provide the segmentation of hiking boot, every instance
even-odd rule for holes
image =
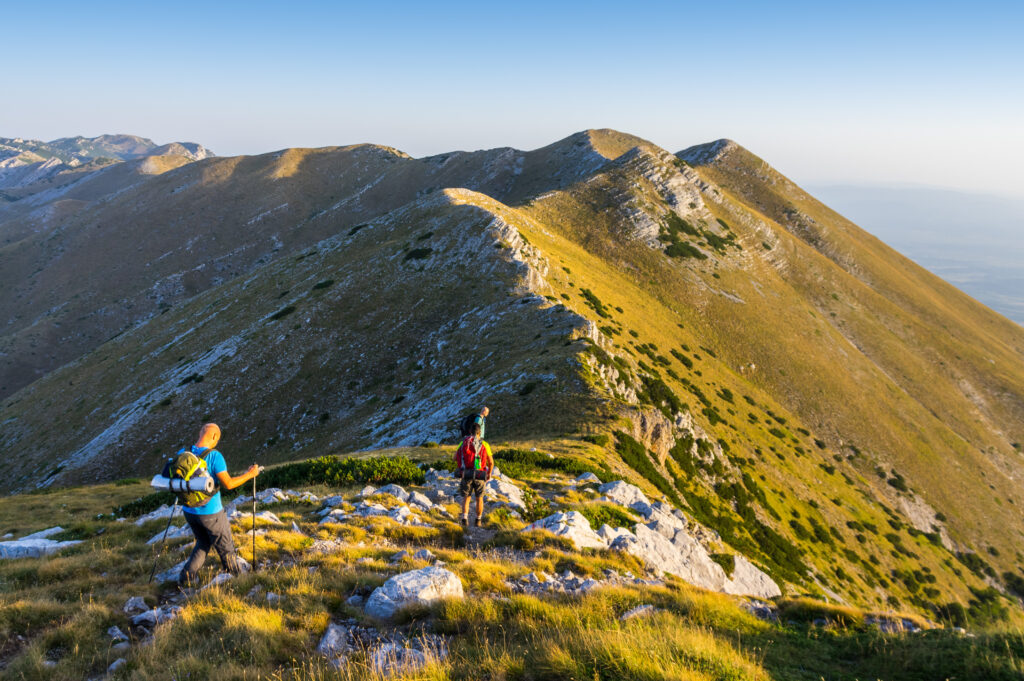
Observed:
[[[485,527],[485,522],[482,516],[476,518],[476,527],[481,528]]]
[[[469,525],[467,516],[462,516],[460,519],[460,524],[464,529],[468,529]]]

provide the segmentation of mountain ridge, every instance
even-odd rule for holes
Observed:
[[[123,186],[75,207],[56,222],[27,217],[0,223],[0,229],[28,235],[4,246],[3,286],[15,293],[1,310],[0,348],[9,358],[5,372],[43,346],[53,354],[0,401],[0,447],[26,456],[0,464],[7,490],[97,482],[112,474],[95,463],[108,450],[132,453],[123,468],[142,474],[179,442],[182,426],[217,419],[258,462],[277,463],[308,455],[446,440],[462,410],[486,401],[494,407],[493,428],[511,441],[568,437],[565,447],[647,485],[721,534],[727,544],[785,574],[785,542],[794,543],[812,571],[802,588],[826,589],[854,602],[877,604],[892,596],[921,609],[938,595],[968,598],[967,584],[1007,587],[998,571],[1017,573],[1024,529],[1005,510],[1024,501],[1019,481],[1024,337],[1019,328],[942,283],[819,203],[735,142],[675,155],[639,138],[607,130],[587,130],[531,152],[505,148],[413,159],[389,147],[362,145],[186,162],[156,175],[126,174]],[[925,567],[938,581],[922,588],[912,573]],[[92,262],[117,263],[96,273]]]

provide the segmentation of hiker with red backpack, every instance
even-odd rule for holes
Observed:
[[[486,482],[490,480],[494,465],[490,445],[482,439],[482,428],[478,422],[469,427],[470,434],[464,438],[455,455],[456,477],[460,478],[459,494],[462,499],[462,514],[460,523],[464,528],[468,528],[468,515],[471,493],[476,499],[476,527],[482,527],[483,505]]]

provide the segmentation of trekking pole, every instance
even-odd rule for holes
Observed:
[[[253,489],[252,493],[253,497],[252,508],[252,570],[254,573],[257,569],[256,550],[255,546],[256,532],[256,475],[252,479]]]
[[[153,568],[152,566],[151,574],[147,583],[152,583],[155,576],[156,567],[163,548],[165,543],[165,540],[175,513],[178,503],[178,498],[176,497],[169,517],[168,522],[158,547],[157,554],[154,559]]]

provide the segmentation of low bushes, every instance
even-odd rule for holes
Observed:
[[[364,459],[342,458],[331,455],[305,461],[281,465],[265,471],[258,479],[260,488],[323,484],[335,486],[368,483],[421,484],[424,480],[424,472],[406,456],[368,458]],[[168,492],[157,492],[113,508],[113,512],[120,517],[136,517],[154,510],[163,504],[174,504],[174,495]]]
[[[538,469],[543,470],[556,471],[575,476],[590,472],[596,475],[603,480],[607,480],[614,476],[613,472],[605,465],[598,466],[575,458],[558,456],[554,457],[544,452],[513,448],[496,451],[493,456],[501,471],[515,478]]]

